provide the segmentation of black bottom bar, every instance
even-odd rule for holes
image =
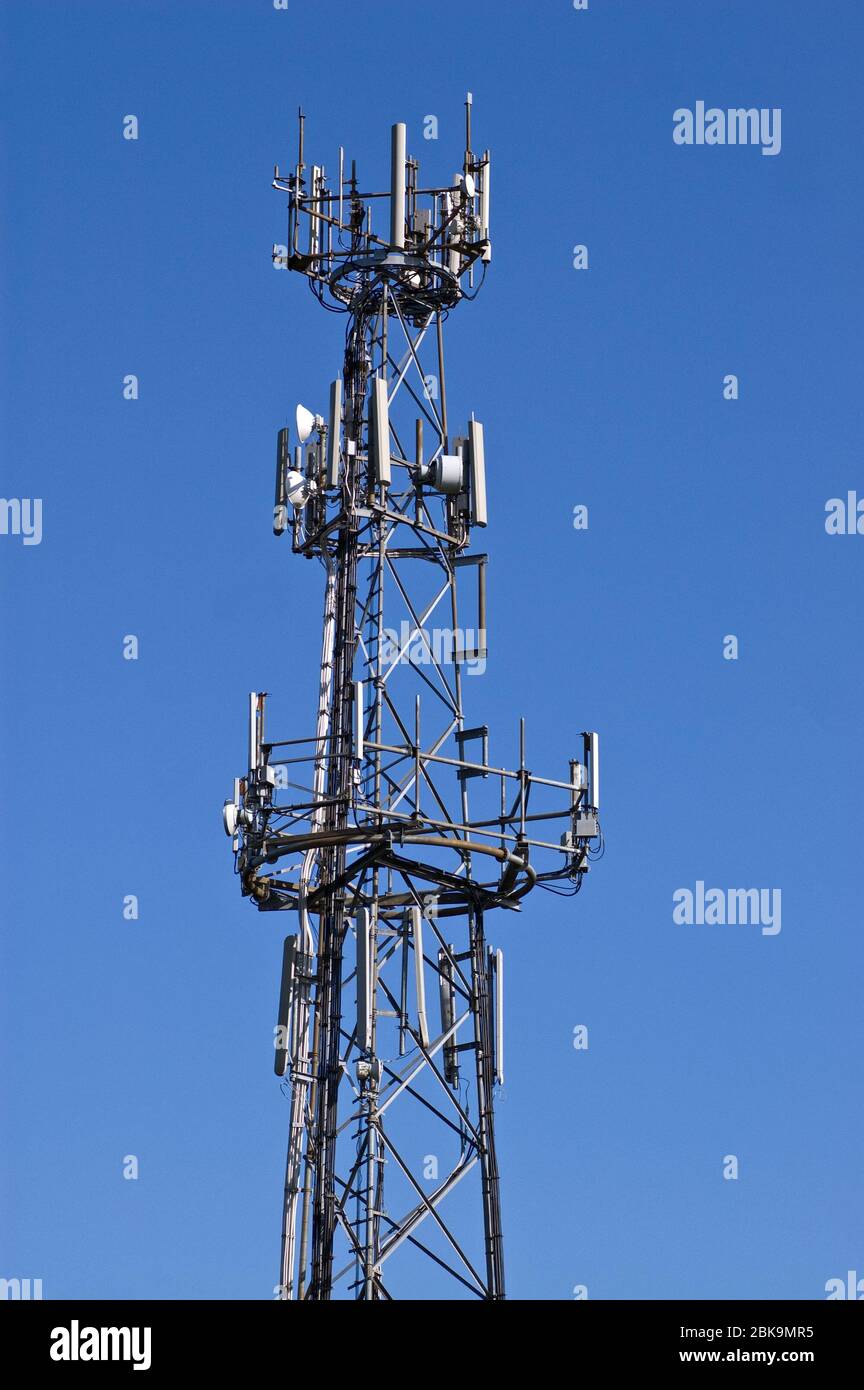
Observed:
[[[324,1317],[330,1323],[341,1321],[341,1311],[331,1303],[327,1312],[310,1313],[294,1304],[238,1302],[20,1301],[3,1313],[4,1361],[13,1361],[26,1376],[31,1370],[67,1376],[82,1372],[91,1377],[106,1366],[113,1373],[176,1374],[177,1370],[218,1371],[223,1378],[233,1371],[258,1369],[264,1377],[305,1370],[302,1350],[296,1365],[290,1360],[304,1344],[296,1335],[299,1323]],[[536,1302],[525,1306],[535,1336],[545,1334],[539,1323],[549,1316],[555,1344],[535,1344],[544,1363],[556,1347],[581,1365],[589,1355],[594,1369],[662,1371],[675,1367],[760,1365],[769,1369],[802,1364],[823,1375],[856,1365],[864,1325],[860,1315],[829,1301],[762,1302],[577,1301],[547,1305],[550,1313],[542,1315]],[[512,1302],[494,1331],[495,1343],[505,1346],[510,1333],[525,1348],[519,1305]],[[357,1355],[353,1342],[332,1344],[339,1362]],[[368,1312],[352,1328],[367,1326]],[[472,1320],[479,1315],[472,1301]]]

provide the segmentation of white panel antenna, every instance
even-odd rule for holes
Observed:
[[[481,239],[486,242],[482,255],[482,261],[487,264],[491,261],[492,255],[490,236],[490,192],[491,158],[488,150],[484,153],[481,170],[480,213],[480,231]]]
[[[330,396],[329,429],[327,439],[326,472],[326,487],[331,488],[338,487],[341,450],[342,383],[342,379],[338,378],[331,384]]]
[[[503,951],[499,949],[493,953],[494,964],[495,996],[495,1081],[500,1085],[504,1085],[504,980]]]
[[[289,437],[289,431],[287,427],[283,427],[277,433],[277,448],[273,527],[274,534],[281,535],[287,527],[287,510],[285,490],[285,480],[290,460]]]
[[[374,377],[372,382],[371,415],[372,430],[371,451],[374,461],[375,475],[379,484],[389,487],[391,480],[390,439],[388,393],[388,385],[386,379],[380,375]]]
[[[249,768],[250,772],[257,770],[261,762],[261,744],[263,740],[264,720],[264,693],[250,692],[249,697],[249,717],[248,742]]]
[[[317,166],[313,166],[311,171],[310,192],[312,203],[309,220],[309,254],[311,258],[317,256],[319,251],[319,229],[320,225],[318,201],[319,195],[319,186],[322,170]]]
[[[426,1007],[425,982],[425,969],[423,953],[422,913],[420,907],[411,907],[411,921],[415,968],[415,980],[417,1004],[418,1029],[423,1047],[429,1049],[429,1037]]]
[[[365,719],[364,702],[364,681],[354,682],[354,758],[361,762],[364,755],[364,723]]]
[[[439,951],[438,961],[439,969],[439,989],[441,1028],[442,1034],[448,1034],[454,1025],[456,1016],[456,1002],[453,975],[452,954],[454,949],[451,944],[446,952],[443,947]],[[443,1048],[444,1070],[445,1079],[450,1086],[457,1087],[459,1082],[458,1054],[454,1037],[451,1033]]]
[[[469,424],[469,457],[470,479],[471,521],[474,525],[487,526],[487,511],[484,434],[483,425],[472,418]]]
[[[291,1052],[291,1029],[298,940],[297,935],[289,935],[284,939],[283,954],[283,962],[277,1023],[277,1032],[274,1040],[275,1046],[274,1069],[277,1076],[285,1076]]]
[[[599,734],[595,732],[587,732],[583,734],[585,753],[585,760],[588,770],[588,782],[589,786],[588,803],[593,810],[599,811],[600,807],[599,741]]]
[[[356,1044],[362,1051],[370,1051],[372,1044],[373,992],[373,971],[370,910],[361,907],[356,914],[356,977],[357,1021]]]

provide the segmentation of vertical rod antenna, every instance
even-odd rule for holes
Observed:
[[[339,230],[341,235],[343,224],[343,194],[344,172],[344,149],[341,145],[339,148],[339,211],[338,215],[339,225]]]
[[[471,146],[471,116],[473,100],[473,94],[469,92],[466,94],[465,109],[466,146],[465,155],[465,171],[468,172],[472,166],[473,162],[473,156]]]
[[[524,838],[526,819],[526,813],[525,740],[525,719],[521,716],[520,721],[520,833]]]

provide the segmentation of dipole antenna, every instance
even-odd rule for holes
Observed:
[[[330,188],[323,165],[305,165],[303,112],[299,112],[297,164],[272,184],[289,195],[287,248],[273,248],[282,265],[304,276],[321,304],[347,315],[344,358],[320,412],[297,406],[293,451],[287,426],[278,431],[273,531],[291,537],[293,553],[323,563],[324,593],[318,705],[313,729],[289,740],[265,737],[265,693],[250,695],[247,770],[223,808],[241,887],[259,911],[292,913],[297,928],[284,939],[274,1070],[290,1083],[289,1131],[283,1204],[280,1291],[285,1299],[432,1297],[504,1298],[502,1225],[493,1100],[504,1075],[503,953],[486,943],[486,916],[499,908],[515,913],[538,884],[575,894],[600,848],[598,735],[587,731],[564,779],[541,777],[528,767],[524,719],[520,721],[518,768],[491,761],[488,726],[465,719],[466,682],[484,671],[487,657],[487,555],[471,550],[472,539],[488,525],[485,429],[472,412],[460,433],[452,433],[444,371],[444,324],[453,308],[475,295],[490,262],[490,155],[472,153],[472,97],[467,94],[464,165],[451,183],[422,186],[403,123],[392,126],[390,190],[366,192],[340,146],[337,188]],[[377,200],[389,200],[388,217],[371,214]]]

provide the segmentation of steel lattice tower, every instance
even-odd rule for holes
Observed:
[[[443,328],[451,309],[477,294],[491,257],[489,230],[490,157],[472,153],[470,96],[462,170],[449,186],[420,187],[418,162],[406,156],[405,125],[393,126],[390,193],[362,193],[340,150],[338,184],[331,192],[322,166],[305,166],[302,113],[297,167],[273,183],[289,195],[288,245],[273,252],[285,266],[304,275],[321,303],[348,316],[342,373],[330,386],[327,417],[298,408],[294,457],[285,428],[278,435],[274,532],[293,534],[293,552],[322,561],[325,585],[319,700],[314,734],[289,741],[264,738],[265,695],[250,695],[248,771],[223,811],[243,890],[261,911],[296,911],[299,930],[286,937],[276,1042],[276,1072],[290,1078],[290,1123],[283,1212],[281,1293],[287,1299],[408,1297],[418,1260],[441,1276],[440,1297],[504,1298],[501,1216],[493,1115],[494,1085],[503,1079],[503,956],[486,945],[484,918],[493,908],[516,910],[535,883],[564,878],[576,893],[584,880],[592,840],[599,846],[598,736],[584,733],[584,761],[570,760],[566,781],[538,777],[526,765],[524,721],[520,721],[518,768],[490,764],[487,726],[466,724],[462,706],[466,681],[486,660],[486,556],[468,551],[473,530],[487,525],[484,427],[472,417],[458,434],[448,417]],[[373,231],[375,200],[389,199],[389,228]]]

